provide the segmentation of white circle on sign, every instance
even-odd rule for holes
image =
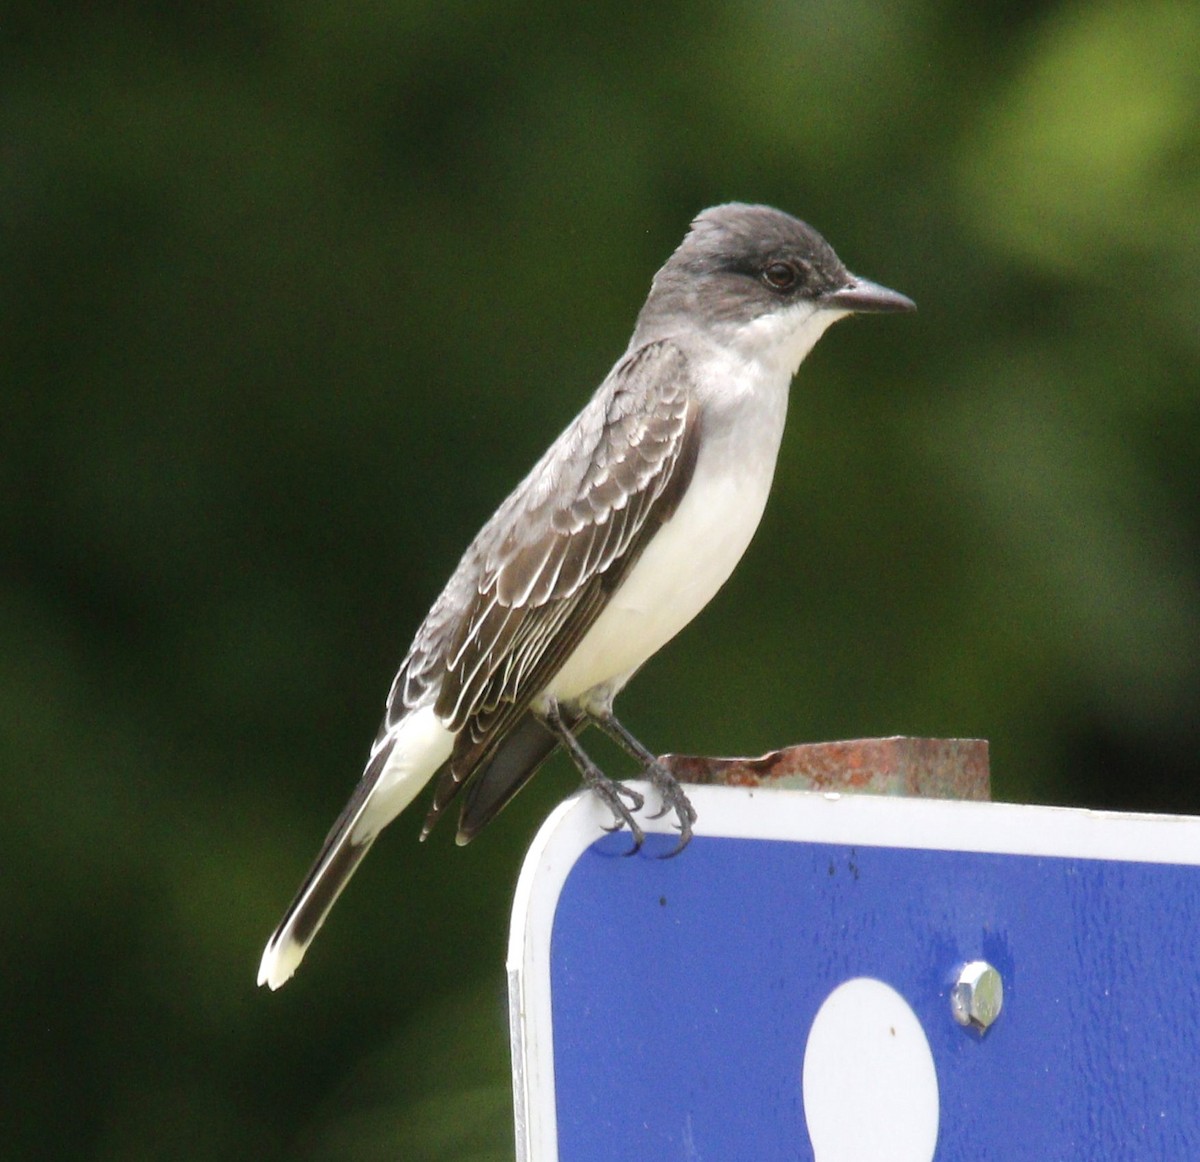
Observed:
[[[829,993],[815,1017],[805,1049],[802,1078],[803,1104],[815,1162],[931,1162],[936,1146],[939,1121],[939,1099],[937,1078],[932,1054],[921,1024],[904,997],[882,981],[865,977],[848,980]]]

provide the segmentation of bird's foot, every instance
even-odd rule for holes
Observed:
[[[678,780],[671,771],[615,718],[609,706],[591,713],[592,720],[630,755],[642,763],[645,776],[661,797],[661,808],[650,818],[657,819],[673,812],[677,818],[680,837],[678,844],[661,858],[668,858],[681,852],[689,843],[693,835],[693,826],[697,819],[697,814]]]
[[[656,758],[646,764],[645,775],[661,797],[661,808],[649,818],[658,819],[673,811],[678,821],[679,842],[671,851],[664,854],[661,858],[669,858],[679,854],[693,838],[693,826],[697,819],[697,814],[678,779]]]
[[[612,833],[627,827],[634,842],[627,855],[636,854],[644,844],[645,836],[643,829],[634,817],[634,813],[641,811],[644,805],[644,797],[637,791],[605,776],[596,767],[582,772],[585,785],[595,794],[613,814],[614,823],[603,830]]]

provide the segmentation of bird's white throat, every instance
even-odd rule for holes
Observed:
[[[736,353],[746,361],[760,364],[769,371],[786,374],[788,381],[795,375],[799,367],[829,326],[851,312],[821,308],[810,301],[800,301],[785,309],[769,312],[745,323],[727,326],[720,331],[720,343],[732,353]]]

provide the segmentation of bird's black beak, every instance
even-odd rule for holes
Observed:
[[[883,286],[852,275],[848,284],[840,289],[822,296],[820,300],[821,306],[830,309],[867,313],[893,313],[916,311],[916,304],[906,296]]]

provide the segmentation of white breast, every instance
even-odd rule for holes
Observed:
[[[740,399],[726,392],[718,404],[705,405],[701,446],[691,484],[672,518],[657,532],[570,659],[546,690],[552,697],[569,701],[598,687],[611,696],[635,670],[698,614],[726,581],[744,553],[760,521],[769,494],[785,419],[789,374],[750,374],[744,363],[711,369],[745,386]]]

